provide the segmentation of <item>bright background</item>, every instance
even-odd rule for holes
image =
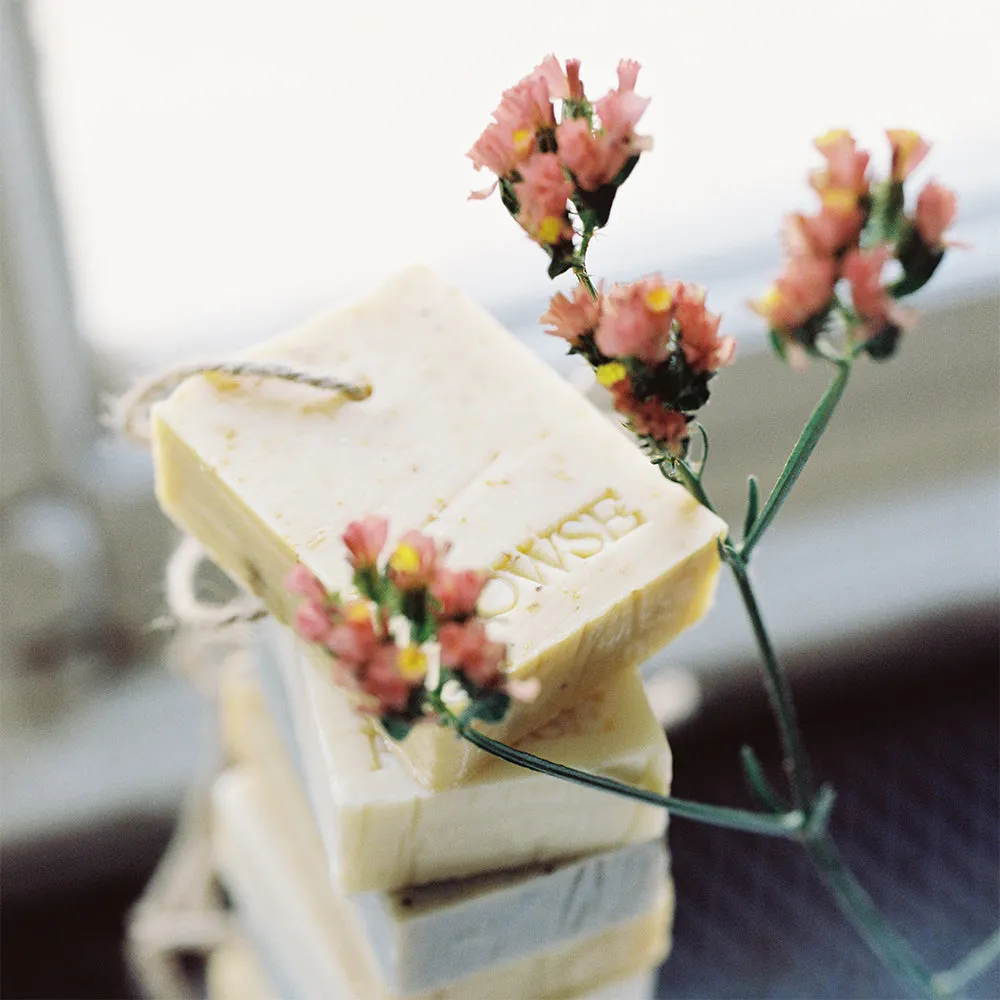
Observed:
[[[981,200],[995,197],[1000,141],[997,5],[974,1],[842,0],[830,6],[791,0],[753,2],[557,2],[529,0],[356,4],[295,0],[174,0],[168,2],[39,0],[33,6],[43,96],[81,328],[103,347],[167,357],[217,344],[243,344],[372,284],[384,273],[419,258],[431,262],[511,321],[530,323],[550,292],[541,253],[511,224],[497,199],[485,205],[465,201],[467,190],[487,183],[464,157],[505,90],[549,52],[582,58],[584,81],[593,97],[610,87],[620,56],[642,62],[638,91],[654,98],[641,127],[656,143],[618,200],[610,231],[594,244],[593,270],[614,276],[660,267],[703,282],[752,254],[760,266],[777,266],[779,215],[811,203],[804,176],[817,160],[810,139],[831,127],[848,126],[885,163],[884,127],[916,127],[938,144],[922,176],[937,175],[960,190],[967,219]],[[713,303],[745,325],[742,290]]]

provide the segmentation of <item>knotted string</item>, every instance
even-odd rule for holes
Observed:
[[[168,560],[165,577],[167,602],[169,614],[155,620],[151,625],[152,629],[170,630],[179,625],[208,629],[219,629],[238,624],[258,621],[269,614],[262,602],[244,590],[225,603],[207,601],[198,595],[196,585],[198,570],[204,562],[210,561],[211,557],[194,537],[185,536]]]
[[[339,393],[349,401],[361,401],[370,397],[373,387],[366,382],[349,382],[327,375],[316,375],[281,363],[232,361],[207,361],[180,365],[138,380],[128,391],[112,403],[106,420],[110,427],[135,442],[148,444],[150,439],[149,410],[153,404],[167,395],[187,379],[197,375],[218,375],[236,378],[243,377],[271,378],[308,386],[319,390]]]
[[[370,397],[373,387],[367,382],[349,382],[327,375],[318,375],[281,363],[221,360],[182,364],[140,379],[125,393],[110,404],[106,422],[109,427],[137,443],[148,444],[150,440],[150,408],[188,379],[198,375],[216,375],[234,378],[253,377],[282,380],[341,395],[348,401],[362,401]],[[169,614],[155,620],[150,628],[170,630],[180,625],[209,629],[219,629],[232,625],[256,621],[268,615],[261,602],[245,591],[223,605],[203,600],[197,593],[195,584],[198,568],[211,557],[195,539],[188,537],[183,540],[169,560],[166,572],[166,592]]]

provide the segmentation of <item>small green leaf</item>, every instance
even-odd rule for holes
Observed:
[[[380,600],[382,587],[378,572],[374,566],[355,571],[353,575],[353,584],[360,594],[366,599],[377,602]]]
[[[784,339],[778,331],[771,329],[769,332],[769,337],[772,348],[782,361],[786,361],[787,357],[786,344]]]
[[[896,299],[909,295],[923,287],[931,278],[944,257],[944,248],[930,246],[924,241],[916,227],[911,224],[900,240],[897,253],[899,262],[903,269],[903,276],[890,287],[889,291]]]
[[[514,182],[506,178],[500,178],[499,185],[502,203],[508,211],[511,216],[516,217],[520,210],[520,204],[514,189]]]
[[[545,248],[552,258],[548,270],[548,275],[552,280],[573,268],[576,261],[574,246],[572,240],[564,240],[559,243]]]
[[[878,332],[864,343],[863,348],[868,355],[874,360],[881,361],[892,357],[896,350],[901,332],[900,326],[887,322]]]
[[[387,735],[394,740],[398,742],[404,741],[412,728],[410,723],[396,716],[387,715],[382,717],[380,721]]]
[[[777,814],[785,811],[787,807],[772,787],[765,774],[758,758],[752,747],[745,745],[741,747],[740,754],[744,775],[751,793],[763,807]]]
[[[747,538],[756,522],[759,511],[759,484],[756,475],[750,475],[748,478],[748,496],[743,528],[743,539]]]
[[[488,723],[497,723],[503,720],[507,712],[510,702],[510,698],[504,691],[494,690],[487,693],[473,701],[464,714],[471,719],[478,719]]]

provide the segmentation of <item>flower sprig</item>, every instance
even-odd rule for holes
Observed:
[[[296,609],[293,626],[301,638],[324,649],[330,655],[335,681],[359,694],[358,709],[379,718],[388,736],[402,741],[415,723],[427,722],[465,725],[475,719],[499,723],[507,713],[511,696],[527,700],[537,694],[537,683],[510,678],[505,674],[506,646],[491,639],[476,606],[491,574],[478,570],[451,570],[443,564],[450,547],[416,530],[404,532],[391,554],[379,565],[388,534],[388,522],[383,518],[369,516],[348,525],[342,536],[357,596],[345,600],[339,594],[327,591],[321,581],[301,563],[286,576],[286,588],[303,599]]]
[[[799,840],[842,908],[871,947],[915,994],[926,997],[954,996],[971,977],[1000,955],[1000,931],[947,972],[934,975],[880,914],[839,853],[828,826],[835,795],[828,786],[815,787],[788,680],[767,631],[749,574],[750,557],[790,492],[837,409],[855,361],[863,354],[877,360],[891,356],[914,314],[897,303],[928,283],[952,242],[945,237],[958,209],[955,193],[930,180],[907,211],[904,184],[931,148],[914,130],[890,130],[891,166],[887,179],[872,181],[868,155],[845,130],[834,130],[815,142],[826,163],[810,177],[821,204],[816,215],[793,214],[785,222],[786,265],[778,280],[750,306],[770,324],[772,345],[796,367],[812,354],[834,364],[835,376],[808,420],[762,507],[756,477],[750,476],[742,542],[728,536],[720,542],[720,556],[732,571],[760,653],[763,679],[781,737],[791,801],[788,808],[763,775],[752,748],[743,748],[744,773],[765,815],[659,797],[552,764],[474,732],[458,732],[480,748],[525,767],[663,805],[677,816]],[[489,127],[469,154],[477,166],[494,169],[507,210],[549,253],[551,278],[571,269],[580,284],[570,296],[557,292],[540,320],[588,361],[660,473],[682,484],[700,504],[714,510],[702,482],[709,436],[695,414],[708,400],[710,379],[733,358],[734,340],[718,335],[719,317],[706,310],[704,289],[654,275],[604,291],[589,275],[585,257],[595,229],[607,223],[613,198],[649,142],[632,134],[647,102],[633,95],[638,63],[620,63],[618,95],[589,105],[579,79],[579,62],[569,60],[564,74],[554,57],[549,57],[505,96]],[[703,449],[697,463],[688,460],[691,425],[701,432]],[[562,120],[557,124],[550,102],[563,99]],[[579,231],[572,226],[567,201],[572,202],[580,222]]]
[[[493,120],[467,154],[477,169],[488,168],[498,177],[496,183],[472,194],[472,198],[486,198],[499,186],[503,204],[528,235],[546,250],[551,260],[548,273],[553,278],[579,265],[577,236],[583,248],[596,230],[608,222],[617,190],[636,166],[641,153],[651,148],[651,141],[634,131],[650,100],[635,93],[639,64],[625,59],[618,64],[618,86],[593,103],[587,98],[580,77],[580,61],[568,60],[564,68],[552,54],[505,94],[493,115]],[[562,104],[557,120],[555,102]]]
[[[849,131],[833,129],[814,143],[826,162],[824,168],[813,172],[809,181],[821,200],[816,215],[792,214],[785,221],[784,240],[787,257],[782,275],[750,306],[770,323],[772,344],[781,356],[799,364],[805,355],[830,353],[826,341],[835,315],[846,321],[848,349],[880,361],[893,355],[902,332],[913,323],[914,314],[896,301],[920,289],[930,279],[951,243],[944,237],[957,212],[956,194],[932,180],[919,192],[913,212],[907,215],[904,184],[932,147],[913,130],[887,130],[892,159],[889,178],[874,183],[869,174],[870,153],[859,149]],[[898,261],[899,277],[883,281],[883,273],[892,260]],[[837,283],[850,295],[850,308],[841,300]]]
[[[666,280],[653,274],[633,283],[613,285],[606,295],[600,290],[595,297],[581,284],[570,298],[557,292],[540,321],[548,324],[546,332],[569,341],[571,353],[581,354],[594,368],[599,383],[609,389],[615,406],[635,433],[680,458],[687,452],[690,425],[696,411],[709,400],[709,382],[721,367],[730,363],[736,350],[733,337],[718,337],[720,317],[706,310],[706,289],[693,284]]]

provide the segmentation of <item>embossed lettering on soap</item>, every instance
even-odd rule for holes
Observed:
[[[520,604],[531,600],[546,585],[571,572],[575,565],[597,556],[615,542],[647,521],[640,510],[628,506],[616,490],[609,488],[592,501],[582,506],[548,528],[535,534],[508,552],[503,553],[492,565],[494,576],[480,599],[480,614],[487,619],[509,613]]]

